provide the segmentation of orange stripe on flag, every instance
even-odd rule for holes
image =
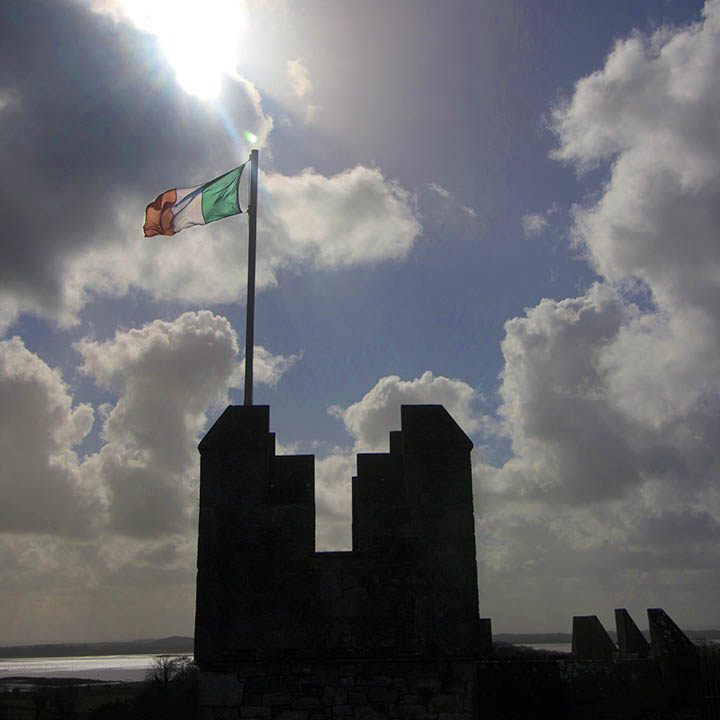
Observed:
[[[161,234],[164,235],[171,235],[175,234],[172,224],[173,218],[173,213],[172,208],[177,199],[177,192],[175,188],[162,193],[151,203],[146,207],[145,222],[143,226],[144,237],[148,237]]]

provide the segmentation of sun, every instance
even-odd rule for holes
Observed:
[[[125,0],[126,11],[133,23],[142,29],[156,35],[165,54],[175,71],[178,81],[186,92],[207,99],[216,97],[220,93],[222,75],[234,73],[238,60],[238,49],[241,36],[247,25],[247,18],[241,0]]]

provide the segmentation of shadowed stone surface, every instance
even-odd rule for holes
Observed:
[[[581,659],[610,659],[617,650],[613,642],[596,616],[591,614],[590,616],[574,616],[572,630],[572,656]]]
[[[654,650],[651,657],[639,657],[648,647],[626,610],[616,610],[620,654],[595,615],[573,617],[573,658],[532,662],[492,660],[491,621],[479,618],[470,460],[472,444],[442,406],[403,406],[400,431],[390,432],[390,453],[359,454],[352,486],[353,552],[315,553],[314,456],[275,456],[275,435],[269,432],[269,407],[229,406],[200,443],[201,465],[195,654],[199,666],[198,717],[202,720],[254,719],[309,720],[445,720],[569,718],[695,717],[700,695],[697,655],[692,644],[662,610],[648,610]]]
[[[353,552],[315,553],[314,457],[310,456],[276,456],[274,436],[269,430],[268,406],[229,406],[200,443],[201,469],[195,657],[201,668],[219,668],[240,660],[289,657],[375,657],[476,655],[489,649],[489,625],[479,621],[469,439],[442,406],[402,406],[402,430],[390,434],[391,453],[359,454],[352,485]]]
[[[647,657],[650,653],[650,646],[646,639],[630,616],[627,610],[623,608],[619,608],[614,610],[619,652],[627,654],[632,654],[642,658]]]
[[[652,648],[652,655],[659,660],[665,684],[676,706],[694,703],[701,695],[700,669],[699,654],[697,648],[668,615],[661,608],[647,609]]]
[[[653,655],[663,658],[668,657],[697,656],[697,648],[668,615],[662,608],[647,609]]]

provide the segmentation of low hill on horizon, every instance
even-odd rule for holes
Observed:
[[[194,638],[186,636],[171,636],[164,638],[88,643],[51,643],[11,646],[0,646],[0,658],[6,659],[38,657],[73,657],[111,655],[156,654],[193,654]],[[514,644],[530,644],[571,643],[572,637],[570,633],[494,633],[493,641]],[[720,640],[720,628],[706,630],[684,630],[685,634],[695,642],[701,639],[712,640]],[[618,642],[615,631],[607,631],[613,641]],[[649,630],[642,630],[643,635],[650,641]]]
[[[185,636],[171,636],[166,638],[92,643],[50,643],[30,645],[0,647],[0,658],[55,657],[74,657],[108,655],[159,654],[188,654],[193,652],[194,638]]]
[[[537,644],[560,643],[572,643],[572,635],[569,633],[493,633],[493,640],[513,644]],[[681,628],[688,638],[694,641],[703,639],[710,640],[720,640],[720,630],[716,629],[694,630],[686,630]],[[608,634],[614,642],[617,642],[617,633],[613,630],[607,630]],[[648,628],[641,631],[649,643],[650,639],[650,634]]]

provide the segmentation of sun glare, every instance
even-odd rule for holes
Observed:
[[[240,0],[126,0],[127,13],[134,24],[146,31],[156,35],[168,59],[175,71],[178,81],[187,92],[203,98],[215,98],[219,93],[223,73],[233,74],[238,61],[237,52],[240,37],[247,23]]]

